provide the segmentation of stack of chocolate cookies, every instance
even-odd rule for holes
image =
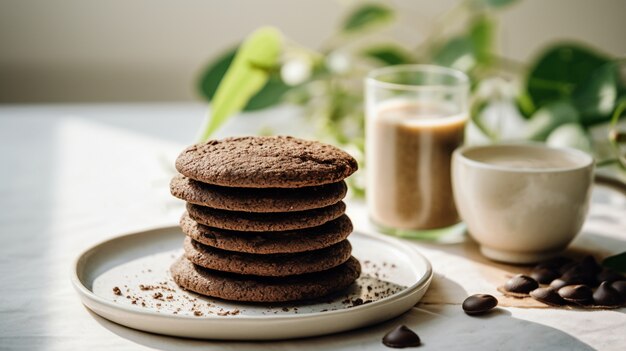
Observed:
[[[317,298],[347,288],[360,276],[360,264],[351,254],[352,248],[346,238],[352,231],[352,223],[344,213],[345,205],[342,201],[347,189],[344,179],[357,170],[357,163],[350,155],[330,145],[288,137],[241,137],[210,141],[192,146],[183,151],[176,161],[176,168],[181,173],[172,180],[170,187],[172,195],[187,201],[187,210],[181,218],[181,228],[187,236],[184,241],[184,255],[171,266],[172,278],[182,287],[200,294],[230,300],[256,302],[280,302]]]

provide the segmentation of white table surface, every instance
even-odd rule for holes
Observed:
[[[385,332],[399,324],[406,324],[421,336],[424,349],[461,349],[472,350],[503,349],[626,350],[626,309],[606,311],[576,311],[547,309],[501,308],[486,317],[473,318],[465,315],[459,305],[465,295],[482,292],[496,294],[494,285],[485,281],[468,263],[468,243],[444,245],[410,241],[432,261],[436,275],[425,301],[434,294],[444,294],[452,303],[422,303],[398,319],[375,326],[342,334],[299,340],[272,342],[217,342],[181,339],[143,333],[114,324],[91,313],[81,304],[70,283],[69,276],[72,261],[79,252],[96,243],[129,231],[177,223],[183,204],[169,196],[168,186],[173,160],[181,149],[192,142],[205,110],[201,104],[151,104],[147,105],[82,105],[0,106],[0,281],[0,349],[53,350],[129,350],[296,349],[385,349],[380,341]],[[626,199],[597,189],[589,218],[575,245],[609,254],[626,250]],[[222,131],[222,135],[256,133],[262,126],[271,126],[286,133],[299,134],[302,130],[297,109],[281,108],[235,119]],[[354,201],[349,203],[349,211],[357,228],[369,229],[363,205]]]

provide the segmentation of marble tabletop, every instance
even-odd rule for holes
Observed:
[[[500,307],[494,313],[478,318],[464,315],[459,304],[470,293],[499,293],[480,271],[491,267],[491,263],[477,254],[475,244],[469,239],[459,243],[441,244],[405,240],[423,253],[432,263],[435,273],[432,285],[422,302],[399,318],[375,326],[340,334],[307,339],[269,342],[219,342],[181,339],[144,333],[116,325],[93,314],[81,304],[70,283],[71,264],[76,255],[89,246],[122,233],[177,223],[183,204],[169,196],[168,186],[173,160],[182,148],[193,141],[206,109],[202,104],[86,104],[82,105],[0,105],[0,278],[0,349],[51,350],[211,350],[215,349],[250,350],[322,349],[341,350],[367,350],[386,349],[380,342],[385,332],[399,324],[405,324],[417,332],[423,341],[421,349],[508,350],[588,350],[626,350],[626,308],[604,311],[561,310],[541,308]],[[605,255],[626,250],[626,197],[599,185],[594,191],[593,204],[582,234],[574,241],[574,246]],[[232,119],[221,131],[222,135],[254,134],[268,127],[286,134],[303,135],[301,112],[294,108],[282,107]],[[358,229],[371,231],[362,202],[352,200],[348,202],[349,212]]]

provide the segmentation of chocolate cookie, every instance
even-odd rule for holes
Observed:
[[[359,262],[353,257],[341,265],[326,271],[278,278],[270,277],[247,276],[210,270],[193,264],[182,256],[171,266],[170,271],[175,282],[185,289],[204,295],[230,300],[250,302],[283,302],[318,298],[344,289],[351,285],[360,275],[361,269]]]
[[[355,159],[345,152],[331,145],[285,136],[275,137],[237,137],[220,140],[213,140],[188,147],[176,159],[176,168],[180,173],[192,179],[210,184],[233,187],[262,188],[295,188],[320,185],[338,182],[355,172],[358,167]]]
[[[345,214],[320,226],[298,230],[278,232],[245,232],[233,231],[209,227],[199,224],[189,217],[188,213],[184,213],[180,221],[180,225],[184,233],[193,239],[203,244],[225,250],[239,252],[261,254],[286,253],[293,253],[319,249],[333,245],[347,238],[353,229],[350,219]]]
[[[240,253],[218,249],[199,243],[188,237],[184,240],[185,257],[195,264],[213,270],[247,275],[266,276],[285,276],[316,272],[326,270],[337,266],[348,260],[351,254],[351,244],[346,240],[322,249],[292,254],[258,254]]]
[[[342,200],[346,195],[347,187],[344,181],[319,186],[290,189],[274,188],[261,188],[257,189],[226,187],[208,184],[196,181],[182,175],[176,175],[170,183],[170,190],[172,195],[188,202],[214,208],[234,211],[257,212],[284,212],[299,211],[329,206]]]
[[[318,226],[341,216],[345,211],[345,204],[341,202],[322,208],[295,212],[273,213],[256,213],[221,210],[187,203],[187,211],[192,219],[201,224],[212,227],[223,229],[239,231],[283,231],[308,228]]]

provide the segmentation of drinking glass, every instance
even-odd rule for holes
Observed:
[[[447,233],[461,233],[463,229],[453,200],[450,171],[451,157],[454,150],[463,144],[465,126],[468,116],[469,79],[464,73],[448,68],[430,65],[397,65],[374,70],[365,79],[366,129],[366,170],[367,184],[366,193],[368,212],[372,222],[384,232],[402,236],[437,239]]]

